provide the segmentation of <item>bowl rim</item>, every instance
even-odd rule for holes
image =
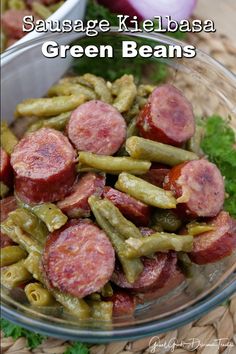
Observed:
[[[221,291],[222,283],[214,290],[209,294],[181,312],[177,311],[174,315],[164,318],[159,321],[151,320],[144,323],[123,328],[116,328],[113,330],[81,329],[81,328],[76,329],[57,326],[56,324],[50,324],[44,320],[31,318],[28,316],[11,309],[8,305],[1,304],[2,313],[3,317],[21,325],[26,328],[30,329],[34,329],[41,333],[67,339],[78,340],[96,343],[127,339],[135,339],[160,333],[174,329],[202,316],[206,313],[231,296],[236,290],[236,278],[225,288]],[[59,33],[54,33],[38,37],[17,45],[6,50],[1,57],[1,66],[4,70],[4,65],[12,58],[22,53],[25,49],[29,49],[31,45],[37,45],[47,40],[52,40],[58,37]],[[148,39],[152,39],[164,44],[174,44],[183,46],[188,44],[182,41],[177,40],[162,34],[130,33],[122,33],[118,32],[116,27],[111,27],[111,31],[102,35],[116,35]],[[231,81],[236,89],[236,75],[226,69],[223,65],[200,50],[196,49],[196,52],[199,57],[205,59],[213,66]],[[75,32],[63,34],[69,39],[74,40]],[[76,33],[76,38],[84,38],[87,36],[83,33]]]
[[[86,6],[87,2],[87,0],[66,0],[62,5],[45,20],[46,23],[51,21],[58,20],[62,21],[66,19],[67,19],[68,14],[71,12],[74,7],[79,5],[79,3],[84,2],[84,6]],[[19,45],[24,44],[24,45],[29,42],[33,40],[41,38],[45,36],[44,32],[41,33],[34,30],[31,32],[27,33],[21,38],[11,46],[9,48],[14,48]],[[84,13],[81,19],[83,20],[84,16]],[[3,52],[4,54],[8,49],[8,48]]]

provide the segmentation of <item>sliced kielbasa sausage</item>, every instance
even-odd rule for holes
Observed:
[[[194,135],[195,129],[195,124],[192,106],[179,90],[171,85],[167,84],[158,87],[153,91],[149,98],[147,103],[144,107],[139,116],[137,122],[137,126],[142,137],[153,140],[172,145],[179,146],[185,142]]]
[[[113,155],[118,150],[125,140],[126,134],[126,124],[124,119],[120,113],[115,108],[108,104],[97,100],[92,100],[85,103],[72,112],[67,128],[68,137],[78,151],[87,151],[102,155]]]
[[[105,300],[114,302],[113,303],[113,316],[131,316],[134,314],[136,306],[136,300],[135,296],[123,290],[115,290],[112,296],[105,299]]]
[[[145,204],[126,194],[117,190],[107,186],[104,190],[103,196],[112,202],[120,211],[126,218],[133,222],[137,225],[148,226],[151,210],[151,208]]]
[[[156,163],[152,163],[151,167],[147,173],[143,175],[142,176],[143,179],[152,184],[158,187],[162,188],[164,180],[170,169],[170,168],[165,165],[160,164]]]
[[[42,259],[42,266],[46,282],[52,287],[71,295],[82,298],[101,289],[110,279],[114,270],[115,256],[114,250],[110,242],[105,233],[94,224],[87,220],[72,220],[66,224],[63,228],[52,233],[47,239]]]
[[[146,293],[141,293],[137,294],[137,296],[138,302],[142,302],[141,303],[154,300],[166,295],[183,283],[185,279],[185,277],[181,271],[175,263],[174,268],[170,274],[168,279],[163,287]]]
[[[122,288],[127,288],[134,292],[148,292],[163,287],[169,277],[172,267],[173,261],[177,262],[177,258],[175,253],[156,253],[152,258],[142,257],[142,260],[144,268],[138,279],[132,284],[127,281],[125,276],[118,263],[116,265],[115,272],[113,273],[112,280],[114,283]]]
[[[10,212],[15,210],[17,207],[17,203],[15,197],[11,196],[10,196],[0,200],[0,220],[1,222],[5,220]],[[8,236],[1,232],[0,233],[0,248],[1,248],[15,244],[14,243]]]
[[[86,217],[90,216],[90,207],[88,203],[88,198],[92,195],[101,196],[105,185],[105,177],[101,175],[93,173],[87,173],[80,178],[77,183],[74,184],[71,194],[61,201],[58,202],[57,205],[61,210],[71,218]]]
[[[215,229],[211,231],[206,232],[194,237],[193,246],[193,251],[189,255],[192,261],[198,264],[203,264],[215,262],[220,260],[225,257],[230,255],[236,247],[236,221],[230,217],[228,213],[222,210],[216,217],[212,219],[209,223],[215,227]]]
[[[10,159],[8,154],[1,148],[1,152],[0,171],[0,181],[1,181],[6,185],[9,187],[13,186],[12,185],[13,179],[13,173],[12,168],[10,164]]]
[[[183,163],[172,168],[165,178],[163,185],[164,189],[170,190],[178,200],[178,207],[180,211],[184,211],[187,215],[197,217],[215,217],[223,207],[224,199],[224,181],[222,176],[216,165],[204,159],[199,160],[195,160]]]
[[[66,137],[61,132],[48,128],[43,128],[24,137],[16,146],[11,156],[11,162],[15,175],[15,190],[20,199],[27,203],[32,203],[51,202],[60,200],[66,196],[71,190],[76,177],[75,164],[75,152],[72,146]]]
[[[19,39],[23,37],[26,33],[27,32],[23,32],[22,26],[23,24],[23,18],[26,16],[32,16],[32,12],[28,10],[19,10],[11,9],[4,12],[1,17],[1,21],[2,27],[7,36],[8,36],[12,38]],[[40,18],[34,15],[35,20]],[[27,29],[27,24],[26,27]]]

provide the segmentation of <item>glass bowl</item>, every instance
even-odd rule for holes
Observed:
[[[102,321],[81,321],[70,315],[63,313],[59,307],[39,308],[32,308],[24,297],[23,291],[18,289],[10,291],[2,287],[1,292],[2,316],[27,328],[51,336],[97,343],[128,339],[136,339],[141,337],[154,335],[174,329],[200,317],[207,312],[230,297],[236,290],[236,253],[215,264],[210,264],[199,268],[199,275],[191,280],[188,280],[169,294],[157,300],[138,307],[133,317],[116,317],[111,325]],[[70,56],[64,59],[58,58],[49,59],[42,56],[41,47],[46,40],[53,40],[60,44],[68,44],[74,42],[81,44],[94,44],[94,37],[86,38],[83,34],[72,33],[68,34],[55,34],[31,41],[8,50],[2,55],[2,117],[10,122],[13,120],[14,106],[24,98],[43,96],[49,87],[74,66],[74,62]],[[236,87],[236,77],[217,62],[202,52],[198,50],[194,59],[164,59],[150,58],[142,59],[142,80],[147,82],[152,81],[153,68],[157,65],[166,65],[169,73],[167,81],[181,89],[187,97],[191,100],[196,117],[208,116],[214,114],[219,114],[227,119],[231,117],[235,123],[236,103],[235,99]],[[120,55],[121,45],[122,40],[136,40],[138,44],[142,39],[152,45],[184,45],[184,43],[162,35],[132,34],[120,35],[114,27],[108,34],[100,34],[100,41],[105,44],[112,43],[116,56]],[[141,58],[133,58],[128,60],[122,59],[125,65],[131,62],[133,66]],[[111,59],[107,61],[107,70],[112,67],[115,62]],[[98,59],[89,62],[95,67]],[[77,59],[76,66],[80,65],[80,59]]]

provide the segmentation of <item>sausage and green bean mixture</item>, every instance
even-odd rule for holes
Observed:
[[[51,16],[54,12],[58,10],[60,6],[64,3],[64,0],[1,0],[1,52],[12,45],[28,33],[22,31],[23,20],[24,16],[33,16],[35,21],[42,19],[44,20]]]
[[[190,276],[193,262],[200,265],[218,261],[231,254],[236,247],[236,222],[223,208],[225,196],[224,180],[217,166],[207,160],[200,150],[199,129],[195,127],[194,113],[191,104],[177,88],[167,84],[157,87],[149,85],[136,85],[131,75],[125,75],[112,83],[91,74],[81,76],[65,77],[48,90],[46,97],[25,99],[16,106],[13,130],[5,122],[1,126],[1,279],[3,286],[9,289],[21,286],[31,306],[62,306],[64,310],[81,319],[101,319],[109,321],[115,316],[133,316],[137,304],[156,299],[168,293],[181,284]],[[19,133],[17,126],[24,126],[24,132]]]

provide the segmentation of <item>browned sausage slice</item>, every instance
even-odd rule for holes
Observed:
[[[71,194],[61,201],[57,203],[57,206],[66,214],[71,218],[86,217],[90,216],[90,207],[88,203],[88,198],[93,195],[101,196],[105,185],[105,177],[94,173],[88,173],[83,175],[73,187]]]
[[[27,10],[19,10],[11,9],[4,12],[1,17],[2,28],[7,35],[8,36],[12,38],[19,39],[23,37],[23,36],[28,33],[22,31],[24,30],[22,28],[23,22],[23,17],[32,15],[32,12],[31,12]],[[34,17],[35,19],[35,14]]]
[[[151,301],[159,298],[168,294],[183,283],[185,279],[185,277],[178,267],[176,264],[168,279],[163,287],[146,293],[143,293],[137,294],[137,298],[139,302],[143,303],[144,302]]]
[[[0,220],[1,222],[5,220],[10,212],[15,210],[17,207],[17,203],[15,197],[11,196],[10,196],[0,200]],[[14,243],[8,236],[1,232],[0,235],[0,248],[1,248],[14,244]]]
[[[170,168],[165,165],[160,164],[156,163],[152,163],[151,167],[147,173],[143,175],[142,176],[143,179],[156,186],[161,188],[163,187],[163,183],[166,176],[170,170]]]
[[[71,295],[82,298],[101,289],[110,279],[114,269],[115,257],[114,250],[110,242],[105,233],[94,224],[87,220],[80,220],[76,221],[72,220],[61,229],[49,235],[47,239],[45,248],[43,253],[42,262],[43,269],[47,283],[52,287]]]
[[[215,217],[223,207],[224,199],[224,180],[217,166],[204,159],[199,160],[194,160],[178,165],[171,169],[165,178],[163,188],[172,191],[175,197],[180,199],[177,201],[179,202],[178,206],[179,210],[183,211],[190,216],[207,217]]]
[[[185,142],[194,135],[195,125],[194,117],[192,107],[190,103],[177,88],[171,85],[167,84],[157,87],[151,94],[146,105],[145,105],[138,118],[137,126],[141,135],[145,138],[153,140],[172,145],[179,146]]]
[[[211,225],[215,226],[215,230],[209,231],[194,237],[193,250],[189,255],[192,261],[198,264],[203,264],[210,263],[218,261],[223,258],[230,255],[236,247],[236,220],[232,219],[228,213],[222,210],[217,217],[213,218],[210,222]]]
[[[169,277],[170,273],[172,270],[173,262],[177,262],[177,258],[175,253],[156,253],[152,258],[142,257],[144,269],[137,280],[132,284],[128,283],[128,282],[118,263],[116,266],[115,272],[113,273],[112,280],[114,283],[122,288],[127,288],[134,292],[148,292],[163,287]]]
[[[107,186],[104,190],[103,196],[112,202],[120,211],[125,217],[134,223],[139,226],[140,225],[144,226],[148,225],[150,217],[151,210],[150,206],[147,206],[147,205],[124,193],[112,188]]]
[[[13,173],[12,168],[10,164],[10,159],[8,154],[1,148],[1,154],[0,159],[1,157],[0,164],[0,181],[1,181],[10,188],[12,186],[13,178]]]
[[[136,300],[135,296],[123,290],[115,290],[113,295],[112,296],[105,299],[105,300],[114,302],[113,303],[113,315],[114,317],[119,316],[131,316],[134,314],[136,306]]]
[[[75,166],[75,152],[72,146],[66,137],[60,132],[53,129],[43,128],[24,137],[16,146],[11,156],[11,161],[15,174],[15,190],[20,199],[27,203],[32,203],[51,202],[60,200],[66,196],[71,190],[76,177]]]
[[[102,155],[112,155],[119,150],[125,139],[126,135],[126,124],[124,119],[120,113],[115,108],[108,104],[97,100],[92,100],[85,103],[72,112],[67,128],[68,137],[71,141],[78,151],[87,151]]]

